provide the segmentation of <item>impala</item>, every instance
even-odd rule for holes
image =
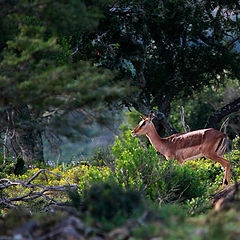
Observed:
[[[161,138],[158,134],[156,130],[152,121],[154,117],[154,113],[151,111],[148,117],[141,117],[142,121],[138,125],[132,132],[132,136],[142,135],[146,135],[151,143],[155,149],[166,157],[166,159],[173,159],[177,160],[182,165],[185,161],[199,158],[203,156],[221,164],[225,171],[223,186],[230,184],[231,174],[231,170],[230,161],[229,161],[222,157],[226,149],[227,138],[226,134],[211,128],[188,132],[175,134],[165,138]]]

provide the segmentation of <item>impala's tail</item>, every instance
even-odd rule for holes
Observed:
[[[217,154],[221,156],[223,156],[224,153],[226,149],[227,143],[227,138],[225,137],[223,137],[220,141],[216,149]]]

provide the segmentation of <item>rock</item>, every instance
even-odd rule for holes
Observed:
[[[117,228],[113,230],[108,234],[107,239],[112,240],[121,240],[128,239],[130,236],[130,230],[126,227],[125,226],[123,227]]]
[[[20,225],[12,230],[12,235],[14,236],[18,236],[16,237],[22,236],[22,239],[31,239],[31,235],[35,230],[39,228],[40,224],[38,221],[34,220],[30,220]]]
[[[69,217],[63,220],[59,223],[55,224],[54,227],[51,228],[49,235],[53,235],[50,237],[46,239],[49,239],[68,240],[81,240],[85,239],[84,236],[86,227],[84,223],[79,219],[78,218],[73,216],[69,216]]]
[[[53,238],[47,238],[50,240],[50,239],[55,240],[55,239],[62,240],[83,240],[85,239],[83,235],[77,231],[76,230],[73,226],[69,225],[63,228],[64,229],[59,229],[59,233],[54,236],[51,237]]]
[[[78,218],[74,216],[69,216],[69,217],[63,220],[59,223],[58,222],[55,226],[54,224],[54,229],[59,229],[64,228],[68,226],[72,226],[78,231],[82,233],[84,233],[86,228],[85,224]]]
[[[162,221],[162,220],[161,216],[157,215],[154,211],[145,211],[140,219],[141,222],[144,223],[145,223],[153,221]]]
[[[105,238],[98,236],[94,236],[94,238],[93,236],[91,240],[104,240]]]

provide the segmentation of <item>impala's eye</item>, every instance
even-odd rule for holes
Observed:
[[[143,122],[141,125],[142,128],[146,123],[147,122]]]

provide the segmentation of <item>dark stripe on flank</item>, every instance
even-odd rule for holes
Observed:
[[[219,143],[215,151],[216,152],[218,152],[219,149],[224,139],[225,138],[222,138]]]

